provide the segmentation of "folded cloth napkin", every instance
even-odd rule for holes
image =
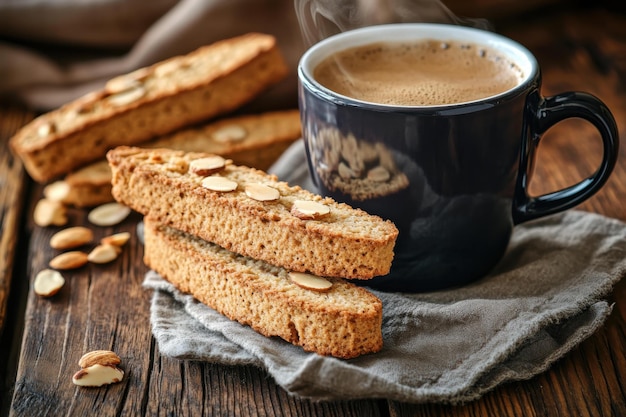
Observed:
[[[148,272],[143,285],[154,290],[151,308],[151,323],[161,354],[175,358],[208,361],[232,365],[247,364],[263,368],[289,393],[318,400],[369,398],[384,398],[407,402],[435,402],[458,403],[476,399],[503,382],[527,379],[541,372],[600,327],[613,308],[605,299],[626,271],[626,224],[593,213],[571,210],[567,212],[516,226],[505,257],[489,276],[465,287],[422,294],[388,293],[373,291],[383,302],[383,330],[384,346],[381,352],[347,360],[342,360],[306,352],[278,338],[266,338],[247,327],[227,319],[188,295],[181,293],[153,271]],[[301,143],[296,143],[278,162],[273,171],[288,182],[309,185],[304,162]]]

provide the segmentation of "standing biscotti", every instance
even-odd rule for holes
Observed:
[[[112,193],[116,200],[157,221],[202,238],[235,252],[295,271],[310,272],[317,275],[361,279],[366,279],[389,273],[398,231],[393,223],[328,198],[322,198],[298,187],[292,187],[261,171],[243,166],[236,166],[205,153],[189,153],[164,149],[144,149],[133,147],[117,147],[106,154],[112,170]]]
[[[338,278],[329,278],[325,281],[332,285],[322,292],[304,288],[294,283],[285,269],[233,253],[201,239],[166,226],[159,225],[147,217],[144,222],[144,261],[151,268],[158,272],[181,291],[192,295],[198,300],[231,319],[250,326],[258,332],[266,336],[277,336],[308,351],[347,359],[379,351],[382,347],[382,302],[367,290]]]
[[[10,145],[14,153],[21,158],[28,172],[35,181],[45,182],[103,157],[108,150],[118,145],[132,145],[235,109],[252,99],[269,86],[284,78],[288,70],[276,44],[275,38],[269,35],[252,33],[203,47],[187,55],[179,56],[110,80],[103,89],[89,94],[58,109],[40,116],[24,127],[11,139]]]

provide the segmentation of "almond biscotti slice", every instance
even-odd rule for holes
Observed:
[[[233,160],[237,165],[244,165],[263,170],[267,170],[287,148],[292,142],[301,137],[301,129],[299,109],[290,109],[254,114],[242,115],[223,119],[200,126],[181,130],[146,143],[144,147],[174,149],[189,152],[203,152],[217,154]]]
[[[331,286],[322,292],[304,288],[292,281],[288,270],[233,253],[216,245],[167,226],[160,225],[152,219],[144,217],[144,262],[183,292],[191,294],[197,299],[227,317],[250,327],[268,337],[277,336],[308,351],[347,359],[379,351],[382,347],[382,302],[367,290],[339,278],[326,278]]]
[[[182,56],[178,56],[110,80],[103,89],[96,91],[41,116],[25,126],[9,141],[14,153],[21,158],[30,176],[38,182],[45,182],[103,157],[107,150],[118,145],[133,145],[203,120],[234,110],[286,76],[288,69],[277,47],[276,39],[270,35],[252,33],[218,42]]]
[[[124,146],[111,150],[107,155],[112,171],[112,193],[116,200],[151,218],[224,247],[228,250],[295,271],[312,273],[317,275],[359,279],[368,279],[389,273],[398,231],[393,223],[328,198],[322,198],[298,187],[293,187],[262,171],[232,164],[206,153],[189,153],[165,149],[146,149]]]
[[[301,131],[299,113],[297,109],[292,109],[226,118],[200,126],[186,129],[143,143],[145,147],[158,147],[189,151],[207,152],[221,155],[232,160],[237,164],[249,166],[263,170],[269,168],[292,142],[301,137]],[[64,187],[63,203],[79,207],[89,207],[113,201],[111,193],[111,171],[105,158],[70,173],[62,180],[51,183],[45,189]]]

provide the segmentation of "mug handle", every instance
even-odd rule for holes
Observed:
[[[517,224],[540,217],[563,211],[581,203],[597,192],[608,179],[616,163],[619,146],[619,139],[615,119],[605,104],[597,98],[589,94],[580,92],[570,92],[543,99],[537,92],[528,98],[526,108],[526,131],[521,145],[520,164],[516,188],[513,200],[513,223]],[[528,196],[528,187],[534,160],[535,152],[542,135],[553,125],[565,119],[574,117],[582,118],[593,124],[600,133],[603,145],[603,160],[594,174],[572,186],[550,193],[534,197]]]

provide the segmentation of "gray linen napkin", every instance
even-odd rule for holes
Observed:
[[[155,289],[151,309],[152,329],[162,354],[176,358],[209,361],[227,364],[250,364],[263,368],[289,393],[318,400],[365,398],[384,398],[407,402],[442,402],[457,403],[476,399],[502,382],[527,379],[545,370],[555,361],[599,328],[613,308],[605,299],[626,271],[626,225],[616,220],[585,212],[571,211],[517,226],[505,257],[488,277],[462,288],[422,294],[408,294],[373,292],[383,301],[383,327],[384,347],[381,352],[349,360],[341,360],[308,353],[278,338],[265,338],[247,327],[227,319],[189,296],[179,292],[152,270],[145,276],[144,287]],[[296,143],[278,162],[272,171],[292,183],[302,183],[307,177],[301,143]]]

